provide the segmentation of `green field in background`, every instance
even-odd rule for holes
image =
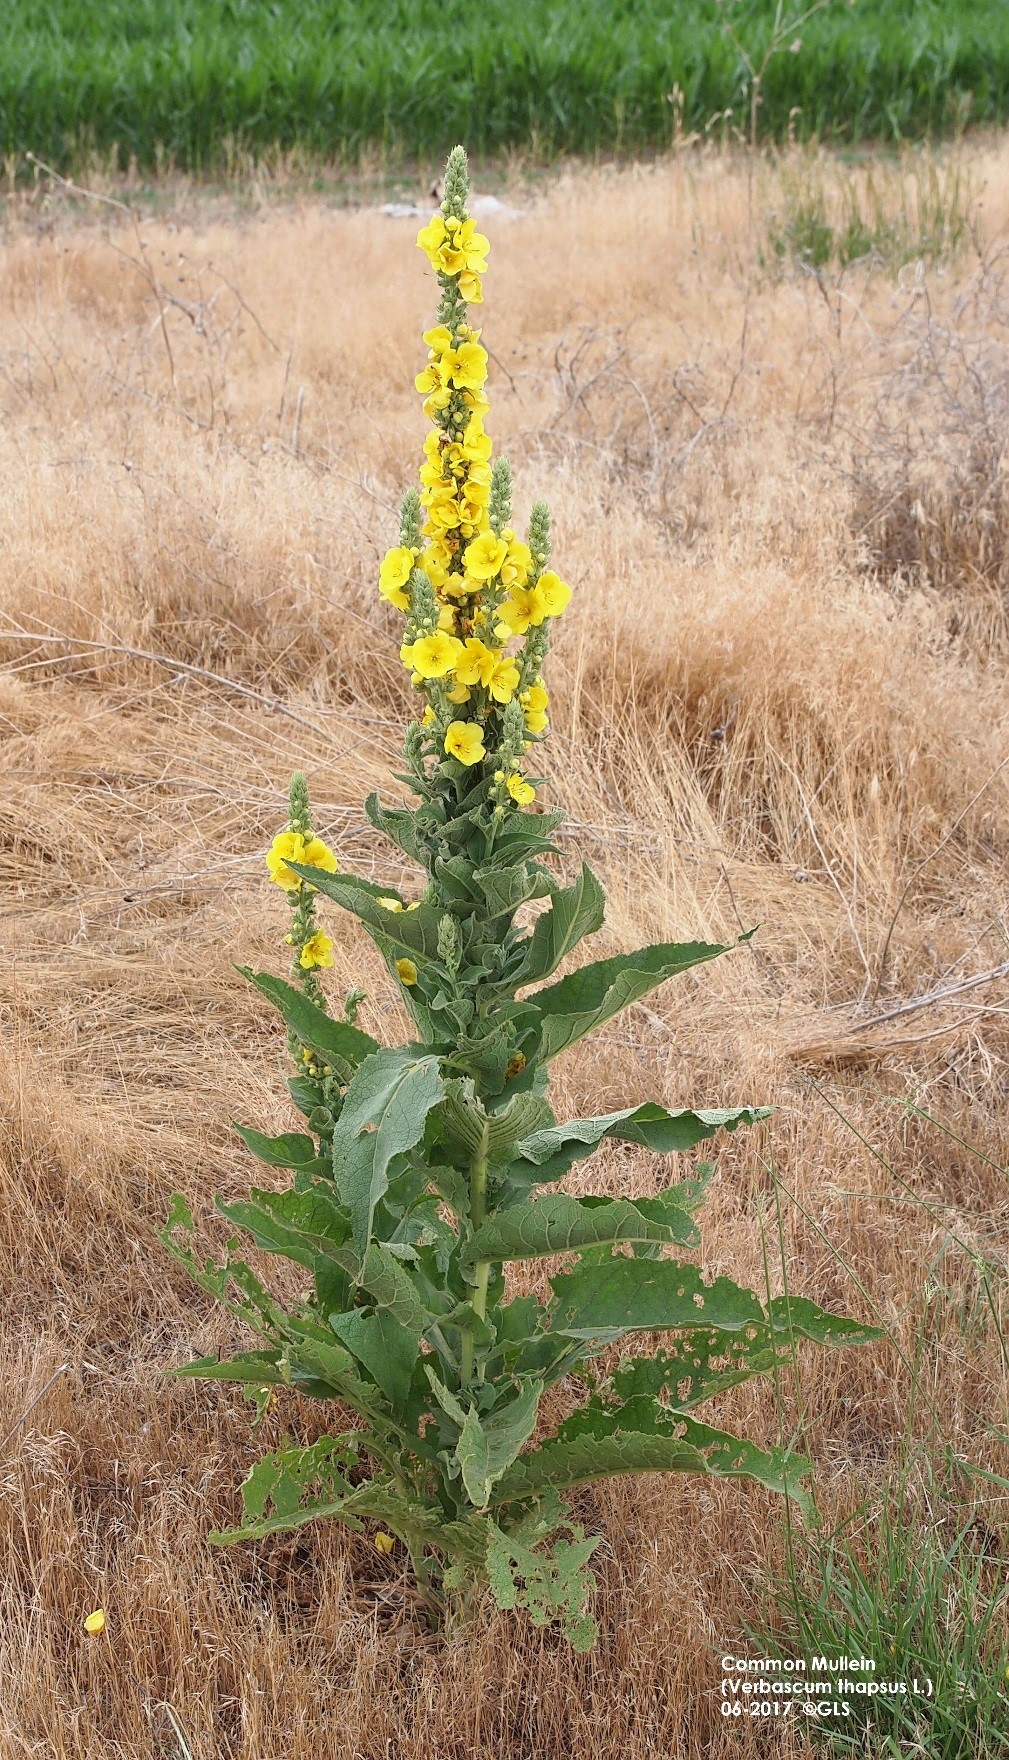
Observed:
[[[234,151],[300,146],[318,156],[351,158],[378,147],[395,160],[436,158],[459,139],[481,156],[522,148],[538,157],[661,148],[673,137],[673,86],[683,91],[683,127],[703,130],[730,105],[744,122],[746,75],[713,0],[175,0],[17,0],[0,16],[0,147],[8,155],[31,151],[64,167],[115,148],[148,168],[160,160],[195,170],[214,170]],[[854,7],[838,2],[806,24],[799,53],[781,53],[768,69],[761,120],[763,134],[783,138],[795,109],[798,133],[834,140],[919,138],[971,122],[998,122],[1009,118],[1009,0],[859,0]],[[733,9],[747,41],[765,44],[774,0],[752,0]]]

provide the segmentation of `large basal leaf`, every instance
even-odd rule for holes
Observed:
[[[408,1046],[376,1052],[362,1063],[346,1091],[344,1105],[334,1131],[332,1150],[335,1179],[351,1217],[355,1242],[363,1258],[370,1242],[375,1207],[388,1188],[391,1165],[396,1156],[412,1149],[423,1137],[428,1113],[445,1096],[437,1058]]]
[[[239,971],[278,1009],[287,1025],[299,1041],[330,1060],[347,1066],[348,1071],[354,1069],[367,1057],[378,1050],[378,1044],[371,1036],[348,1022],[333,1020],[297,988],[283,979],[267,973],[256,973],[245,967],[238,967]]]
[[[697,1265],[616,1257],[602,1264],[583,1265],[550,1279],[554,1295],[553,1330],[578,1338],[615,1338],[629,1331],[661,1331],[696,1325],[734,1331],[750,1324],[764,1324],[765,1315],[757,1296],[723,1276],[706,1285]]]
[[[564,1176],[574,1162],[591,1154],[603,1137],[630,1142],[663,1153],[686,1150],[723,1129],[731,1131],[769,1117],[771,1108],[751,1108],[669,1111],[657,1103],[650,1102],[609,1115],[568,1122],[536,1131],[517,1143],[516,1156],[539,1167],[536,1183],[548,1184]]]
[[[521,1606],[528,1614],[533,1625],[542,1627],[560,1620],[574,1651],[590,1650],[597,1636],[597,1625],[585,1609],[596,1582],[587,1564],[602,1537],[585,1537],[581,1527],[572,1527],[572,1541],[554,1539],[552,1545],[528,1545],[522,1536],[490,1524],[485,1562],[490,1590],[498,1606],[505,1611]]]
[[[483,1417],[472,1408],[466,1412],[456,1450],[456,1457],[467,1494],[477,1509],[485,1508],[490,1500],[491,1489],[515,1460],[522,1446],[534,1430],[543,1383],[537,1379],[530,1379],[521,1386],[513,1399],[505,1407]]]
[[[600,1198],[581,1199],[565,1194],[552,1194],[500,1211],[490,1217],[468,1242],[462,1256],[466,1264],[485,1259],[499,1262],[523,1260],[618,1242],[674,1242],[684,1245],[697,1244],[697,1230],[689,1213],[670,1204],[664,1211],[652,1199],[653,1213],[649,1218],[632,1200]]]
[[[563,1424],[554,1438],[517,1460],[498,1484],[494,1504],[511,1503],[549,1489],[560,1491],[597,1479],[625,1473],[684,1471],[715,1477],[746,1477],[794,1500],[804,1515],[812,1508],[798,1481],[812,1469],[810,1461],[778,1448],[765,1450],[678,1413],[665,1415],[648,1400],[636,1400],[612,1413],[597,1407],[589,1413],[577,1413]]]
[[[605,896],[598,880],[584,863],[579,877],[569,888],[553,891],[551,907],[538,918],[528,943],[525,958],[517,982],[523,985],[549,976],[582,939],[602,927],[605,911]]]
[[[539,1014],[538,1056],[546,1062],[671,977],[728,951],[724,946],[697,943],[669,944],[652,946],[585,966],[553,985],[536,992],[530,999]]]
[[[256,1157],[269,1166],[327,1175],[331,1174],[331,1161],[319,1158],[315,1141],[308,1135],[293,1132],[270,1137],[251,1127],[239,1125],[233,1121],[233,1127]]]

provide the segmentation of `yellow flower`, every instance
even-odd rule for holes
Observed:
[[[412,644],[407,644],[400,650],[404,663],[418,673],[422,679],[434,679],[443,677],[451,671],[462,650],[462,642],[438,629],[434,634],[420,638]]]
[[[479,344],[472,342],[463,342],[454,350],[447,351],[438,363],[438,370],[446,374],[456,388],[471,391],[478,391],[486,381],[488,354]],[[421,387],[418,383],[417,390],[433,390],[434,386]]]
[[[468,272],[478,275],[486,272],[490,245],[486,237],[477,231],[475,222],[472,218],[461,222],[450,218],[445,223],[448,236],[441,252],[446,272],[453,274]]]
[[[83,1624],[86,1632],[91,1635],[100,1635],[106,1628],[106,1615],[103,1609],[99,1608],[90,1613],[84,1620]]]
[[[374,1544],[376,1549],[381,1555],[386,1556],[393,1551],[395,1543],[393,1536],[383,1531],[379,1531],[374,1537]]]
[[[451,563],[451,553],[445,544],[435,538],[419,558],[419,565],[426,574],[432,585],[437,589],[443,589],[448,578],[448,569]]]
[[[303,881],[285,863],[293,861],[305,866],[317,867],[328,872],[339,872],[339,865],[334,854],[322,840],[314,836],[306,840],[301,833],[286,830],[275,837],[265,859],[272,880],[290,893],[300,890]]]
[[[478,723],[457,721],[450,723],[445,735],[444,750],[467,767],[480,761],[486,754],[483,738],[483,730]]]
[[[460,449],[464,460],[487,464],[492,454],[492,442],[489,435],[484,432],[482,423],[477,416],[471,416],[463,436]]]
[[[489,581],[497,575],[506,557],[508,545],[490,531],[477,538],[467,546],[463,559],[467,574],[476,581],[483,582]]]
[[[404,590],[409,580],[417,552],[401,545],[388,550],[380,568],[379,579],[379,593],[400,610],[407,611],[410,606],[409,597]]]
[[[508,657],[501,657],[496,664],[487,685],[491,696],[499,704],[506,704],[511,701],[519,681],[519,670],[515,661]]]
[[[377,903],[383,908],[390,912],[399,913],[403,911],[404,907],[401,901],[392,897],[383,897],[377,898]]]
[[[532,623],[542,621],[542,615],[535,617],[536,607],[532,589],[521,587],[514,587],[511,591],[511,596],[500,605],[498,614],[508,629],[509,633],[515,635],[524,635]]]
[[[542,608],[542,616],[553,617],[561,614],[571,599],[571,588],[552,571],[548,570],[541,574],[533,590],[538,606]],[[534,623],[542,620],[539,618],[533,618]]]
[[[447,236],[444,218],[440,213],[436,213],[426,227],[422,228],[418,234],[416,243],[427,255],[433,267],[440,267],[439,256]]]
[[[457,660],[454,670],[457,681],[464,686],[487,686],[493,674],[498,658],[497,652],[489,648],[479,639],[471,637],[466,640],[461,656]]]
[[[538,733],[544,731],[548,724],[547,709],[549,701],[548,693],[541,683],[537,681],[521,693],[520,702],[525,714],[526,727],[529,732]]]
[[[303,945],[298,964],[307,971],[315,968],[327,969],[333,967],[333,942],[323,931],[317,930]]]
[[[535,799],[536,789],[518,772],[514,772],[507,778],[505,786],[512,799],[520,806],[528,805]]]
[[[512,586],[509,598],[500,606],[500,615],[514,635],[522,635],[532,626],[539,626],[546,618],[559,615],[566,607],[571,597],[571,588],[551,571],[545,571],[533,587]]]
[[[455,704],[461,704],[470,700],[471,693],[466,684],[460,682],[454,685],[446,691],[447,700]]]
[[[442,392],[446,394],[443,401],[448,403],[448,371],[446,365],[446,356],[430,362],[416,377],[414,382],[416,391],[424,397],[440,396]]]
[[[486,271],[489,243],[486,237],[476,231],[475,222],[471,219],[462,222],[453,217],[446,218],[437,212],[417,236],[417,244],[426,254],[433,268],[445,274],[465,277],[465,286],[460,278],[460,290],[465,299],[473,299],[474,282],[479,296],[479,275]]]
[[[445,353],[452,345],[452,336],[450,330],[444,325],[438,325],[423,333],[423,340],[435,356],[438,357]]]
[[[474,271],[464,270],[459,274],[459,290],[462,298],[470,304],[483,303],[482,284],[479,277]]]
[[[288,891],[299,891],[302,880],[285,865],[287,860],[293,860],[303,864],[305,860],[305,840],[301,834],[288,830],[277,835],[265,857],[271,880]]]
[[[305,842],[302,860],[303,865],[314,867],[333,873],[339,872],[339,864],[334,854],[322,840],[314,836]]]
[[[509,589],[524,586],[533,565],[532,555],[527,545],[515,538],[513,533],[509,536],[504,535],[508,544],[507,554],[501,570],[502,584]]]
[[[418,975],[417,968],[413,961],[405,957],[396,960],[395,967],[402,983],[406,986],[412,986],[416,984]]]
[[[445,533],[450,531],[459,523],[460,517],[459,510],[454,499],[448,497],[437,501],[429,505],[428,514],[424,524],[425,535],[435,538],[444,537]]]

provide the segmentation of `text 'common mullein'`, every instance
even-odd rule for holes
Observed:
[[[565,884],[553,838],[563,815],[535,802],[550,703],[543,677],[552,622],[567,609],[572,591],[550,566],[548,510],[536,502],[523,539],[512,525],[510,473],[485,432],[487,355],[469,315],[482,301],[489,245],[467,213],[467,158],[460,147],[449,157],[443,204],[417,240],[437,275],[441,301],[417,385],[430,423],[418,490],[404,497],[398,540],[382,562],[378,590],[403,618],[399,646],[420,706],[406,733],[404,777],[415,804],[364,803],[369,818],[417,872],[416,896],[344,872],[312,826],[304,778],[293,779],[289,819],[266,857],[271,876],[290,898],[291,977],[246,974],[283,1017],[297,1070],[288,1086],[304,1126],[276,1137],[241,1126],[248,1148],[291,1181],[219,1207],[264,1252],[292,1260],[305,1276],[302,1302],[285,1307],[244,1260],[202,1264],[191,1247],[192,1216],[178,1196],[163,1238],[196,1279],[257,1334],[261,1348],[187,1364],[179,1374],[243,1382],[261,1404],[283,1388],[333,1403],[337,1428],[309,1446],[289,1445],[259,1462],[243,1485],[244,1525],[218,1539],[260,1537],[329,1516],[370,1533],[382,1556],[402,1545],[429,1606],[443,1611],[487,1584],[500,1608],[523,1607],[537,1624],[558,1622],[578,1649],[594,1641],[589,1559],[599,1540],[582,1532],[567,1498],[578,1485],[615,1474],[658,1471],[750,1478],[804,1506],[807,1462],[785,1448],[763,1449],[696,1418],[695,1407],[752,1375],[774,1375],[802,1338],[834,1346],[867,1340],[874,1331],[792,1295],[763,1301],[724,1276],[708,1279],[684,1252],[699,1245],[694,1217],[712,1170],[702,1163],[652,1197],[573,1196],[561,1186],[570,1169],[607,1140],[669,1154],[766,1117],[762,1109],[672,1110],[653,1102],[559,1124],[548,1101],[552,1059],[668,979],[725,951],[717,945],[663,943],[556,974],[583,938],[603,925],[604,892],[587,866]],[[409,1044],[385,1048],[356,1024],[359,991],[332,1013],[319,975],[333,964],[332,942],[316,918],[320,898],[351,911],[379,951],[414,1026]],[[506,1267],[547,1258],[559,1266],[529,1295],[510,1290]],[[544,1397],[563,1382],[566,1416],[552,1427],[544,1419]],[[642,1355],[640,1334],[665,1334],[663,1348]]]

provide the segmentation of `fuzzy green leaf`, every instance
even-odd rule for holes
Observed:
[[[364,802],[365,812],[370,822],[396,846],[420,866],[424,866],[424,849],[419,834],[415,810],[407,808],[386,808],[382,806],[376,793],[371,793]]]
[[[368,1248],[360,1274],[360,1284],[371,1296],[377,1307],[388,1310],[399,1324],[419,1340],[432,1319],[407,1269],[383,1246],[373,1242]]]
[[[580,1199],[566,1194],[551,1194],[492,1214],[465,1247],[462,1259],[467,1264],[483,1259],[499,1262],[523,1260],[624,1241],[676,1242],[683,1245],[697,1244],[697,1229],[688,1213],[672,1204],[663,1212],[653,1199],[653,1216],[647,1216],[634,1200],[599,1198]]]
[[[366,1253],[371,1237],[375,1207],[388,1189],[391,1165],[397,1156],[412,1149],[423,1137],[428,1112],[443,1098],[444,1092],[436,1056],[420,1054],[415,1045],[375,1052],[362,1063],[346,1091],[344,1105],[334,1131],[332,1148],[335,1179],[351,1217],[355,1242],[362,1257]]]
[[[585,1482],[630,1472],[691,1472],[713,1477],[746,1477],[794,1500],[804,1515],[812,1508],[798,1481],[811,1470],[811,1462],[778,1448],[765,1450],[678,1413],[666,1414],[650,1400],[634,1400],[612,1412],[595,1405],[563,1423],[554,1437],[518,1460],[498,1484],[495,1503],[506,1504],[541,1492],[546,1487],[559,1492]]]
[[[383,1308],[373,1315],[356,1310],[330,1316],[330,1323],[338,1337],[365,1367],[392,1402],[402,1405],[408,1398],[413,1371],[419,1354],[419,1335],[402,1325],[388,1308]]]
[[[770,1117],[770,1108],[752,1108],[669,1111],[657,1103],[650,1102],[609,1115],[568,1122],[534,1132],[517,1143],[517,1158],[533,1163],[540,1169],[535,1183],[548,1184],[564,1176],[574,1162],[591,1154],[604,1136],[637,1144],[661,1153],[687,1150],[722,1129],[730,1131]]]
[[[415,910],[392,912],[379,902],[383,897],[399,898],[396,888],[380,885],[351,874],[329,873],[291,862],[286,865],[311,883],[321,893],[354,914],[368,929],[384,935],[404,952],[434,959],[437,955],[438,931],[442,912],[422,902]]]
[[[885,1328],[865,1324],[823,1310],[810,1300],[792,1295],[775,1297],[768,1305],[768,1315],[775,1330],[786,1337],[793,1333],[826,1347],[841,1348],[875,1341],[886,1336]]]
[[[552,1545],[529,1546],[519,1534],[507,1533],[495,1524],[489,1532],[486,1557],[488,1583],[497,1605],[506,1611],[522,1606],[534,1625],[541,1627],[559,1619],[575,1652],[590,1650],[598,1634],[595,1622],[584,1610],[596,1580],[587,1568],[589,1558],[600,1543],[600,1536],[585,1537],[581,1527],[572,1528],[573,1541],[555,1540]]]
[[[541,869],[527,861],[507,868],[500,864],[500,852],[496,852],[497,858],[494,865],[476,871],[472,876],[484,898],[491,917],[510,915],[524,902],[546,896],[550,890],[550,880]]]
[[[664,1331],[692,1325],[734,1331],[750,1324],[763,1324],[765,1316],[756,1295],[723,1276],[706,1285],[697,1265],[616,1257],[602,1264],[581,1265],[550,1280],[554,1295],[553,1328],[569,1336],[584,1338],[618,1337],[631,1330]]]
[[[377,1041],[360,1029],[346,1022],[334,1020],[292,984],[270,973],[256,973],[245,967],[238,967],[239,971],[279,1010],[285,1022],[297,1039],[326,1058],[346,1065],[349,1070],[355,1069],[363,1060],[378,1049]]]
[[[523,985],[549,976],[582,939],[602,927],[605,911],[605,897],[601,886],[589,867],[583,864],[579,879],[569,888],[553,891],[551,907],[538,918],[528,943],[525,958],[517,982]]]
[[[329,1174],[332,1170],[329,1161],[319,1159],[314,1139],[302,1133],[286,1133],[273,1137],[266,1135],[251,1127],[239,1125],[233,1121],[233,1127],[258,1159],[273,1167],[297,1169],[315,1173]]]
[[[471,1159],[478,1154],[484,1154],[494,1165],[507,1164],[520,1140],[532,1129],[545,1125],[553,1116],[548,1105],[533,1093],[519,1093],[490,1113],[473,1097],[472,1082],[446,1081],[446,1097],[439,1114],[443,1138],[453,1151]]]
[[[522,1446],[534,1430],[544,1382],[530,1378],[521,1385],[515,1397],[504,1407],[482,1418],[473,1407],[466,1413],[456,1451],[456,1457],[467,1493],[476,1508],[485,1508],[489,1501],[491,1489],[515,1460]]]
[[[623,1359],[607,1384],[624,1401],[637,1397],[665,1400],[678,1411],[701,1403],[714,1395],[757,1374],[768,1374],[791,1357],[794,1341],[803,1338],[836,1348],[870,1342],[886,1335],[879,1329],[826,1312],[805,1298],[776,1297],[768,1306],[769,1324],[749,1324],[735,1332],[694,1327],[668,1350]]]
[[[174,1378],[210,1379],[265,1386],[288,1385],[288,1379],[279,1363],[280,1351],[275,1349],[270,1351],[239,1353],[229,1359],[207,1356],[174,1368],[171,1372]]]
[[[539,1016],[538,1055],[544,1062],[551,1059],[672,976],[728,951],[724,946],[697,943],[659,944],[588,965],[529,997]]]
[[[284,1256],[314,1271],[318,1258],[328,1259],[353,1276],[358,1268],[358,1256],[351,1244],[349,1218],[330,1191],[317,1185],[306,1194],[293,1191],[275,1192],[253,1189],[248,1198],[227,1204],[218,1199],[218,1208],[231,1221],[248,1232],[262,1250]]]

